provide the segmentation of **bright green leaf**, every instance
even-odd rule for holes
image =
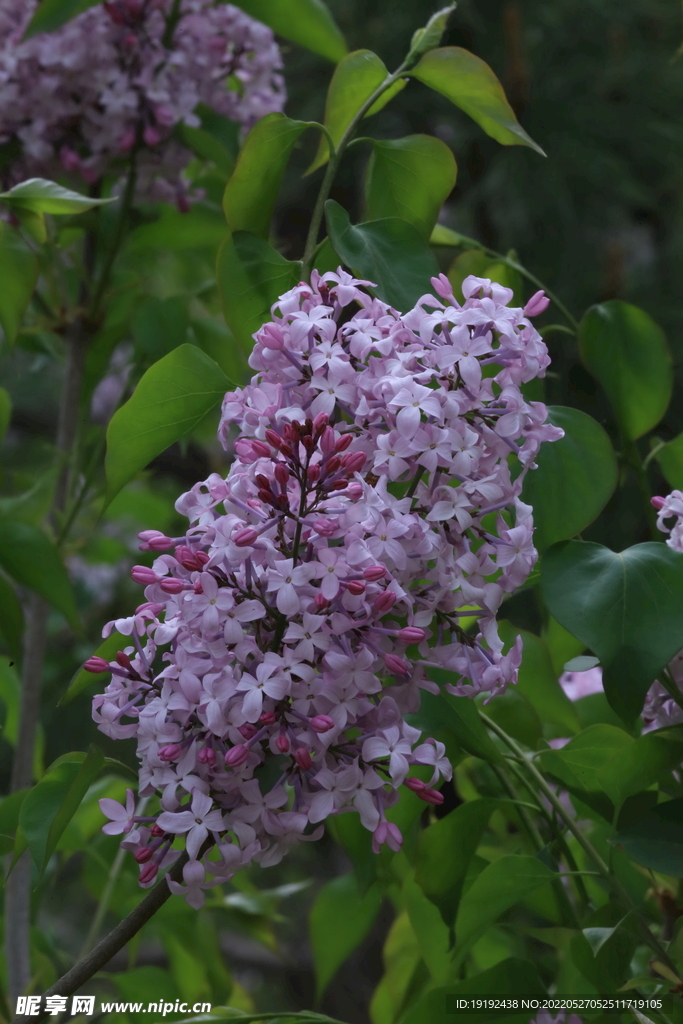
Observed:
[[[413,928],[405,910],[396,917],[388,933],[382,952],[385,971],[373,995],[369,1009],[372,1024],[394,1024],[406,1000],[416,969],[421,960],[421,951]]]
[[[325,4],[320,0],[235,0],[235,4],[252,17],[266,24],[277,34],[335,63],[342,59],[347,51],[344,39]]]
[[[502,758],[497,748],[491,739],[480,717],[476,703],[466,696],[455,696],[443,691],[438,695],[423,693],[421,700],[423,705],[441,720],[444,728],[452,732],[457,743],[462,749],[475,756],[495,764],[502,764]],[[447,670],[431,668],[429,672],[429,677],[442,686],[457,683],[459,677]]]
[[[485,248],[482,244],[475,240],[461,234],[441,224],[437,223],[434,228],[430,237],[430,244],[435,246],[454,247],[452,248],[463,247],[483,250]]]
[[[674,489],[683,489],[683,432],[657,449],[655,456],[668,483]]]
[[[63,187],[51,181],[40,178],[31,178],[22,182],[5,192],[0,192],[0,201],[14,208],[25,209],[37,214],[61,214],[65,215],[81,213],[98,206],[115,202],[117,197],[101,199],[86,196]]]
[[[618,847],[622,848],[638,863],[655,871],[678,878],[683,878],[683,799],[679,798],[662,803],[651,809],[644,817],[623,829],[614,836],[612,842]]]
[[[113,416],[107,430],[107,451],[105,461],[109,500],[155,457],[175,442],[188,435],[221,401],[230,383],[217,365],[196,346],[186,344],[178,347],[156,363],[144,374],[131,397]]]
[[[611,497],[617,484],[618,472],[616,459],[609,436],[593,418],[580,410],[552,405],[548,410],[548,421],[564,430],[565,436],[559,440],[542,444],[536,460],[538,468],[530,470],[524,481],[522,499],[534,508],[534,544],[541,553],[552,544],[575,536],[596,519]]]
[[[445,923],[450,927],[454,921],[468,867],[481,839],[493,811],[498,805],[498,800],[480,799],[466,802],[421,832],[418,843],[415,878],[427,898],[438,907]]]
[[[356,880],[352,874],[346,874],[326,883],[319,892],[311,910],[309,919],[310,935],[316,978],[316,990],[319,999],[336,971],[363,939],[371,927],[378,913],[382,898],[381,890],[374,886],[363,897],[359,896]]]
[[[50,32],[54,31],[70,20],[101,1],[102,0],[42,0],[27,28],[23,38],[27,39],[41,32]]]
[[[226,186],[223,199],[223,209],[231,232],[246,231],[267,240],[270,234],[272,214],[286,165],[293,147],[307,127],[315,127],[315,123],[292,120],[281,113],[272,113],[258,120],[248,134],[241,149],[235,168]]]
[[[443,204],[454,187],[457,175],[457,165],[449,147],[439,139],[425,135],[412,135],[398,140],[374,140],[366,181],[366,197],[367,219],[372,220],[389,217],[398,217],[411,223],[425,238],[429,238]]]
[[[558,876],[540,859],[524,855],[505,855],[490,864],[480,873],[461,899],[456,921],[456,939],[460,950],[468,944],[487,927],[498,919],[504,912],[541,886],[554,879]]]
[[[37,258],[21,237],[18,231],[9,225],[0,222],[0,279],[2,283],[0,290],[0,322],[9,345],[13,345],[25,312],[34,290],[38,277],[39,268]]]
[[[346,265],[362,277],[371,280],[376,286],[376,292],[381,299],[399,310],[407,310],[430,289],[430,278],[438,274],[438,265],[430,249],[412,225],[397,218],[387,218],[352,226],[347,212],[337,203],[331,200],[325,206],[328,230],[332,244]]]
[[[93,673],[81,667],[73,676],[64,694],[58,702],[61,707],[83,692],[103,687],[109,681],[109,672]],[[122,645],[122,639],[120,634],[114,630],[109,637],[105,638],[91,656],[101,657],[108,661],[113,660]]]
[[[416,30],[413,35],[408,59],[417,57],[437,47],[441,41],[451,14],[457,6],[454,1],[431,16],[426,26]]]
[[[65,755],[52,765],[43,777],[29,792],[23,802],[19,816],[19,824],[38,870],[42,873],[64,830],[76,811],[88,789],[104,765],[104,757],[97,748],[91,747],[87,754],[73,754]]]
[[[250,372],[247,362],[247,355],[243,346],[238,345],[222,319],[202,316],[192,320],[191,328],[198,345],[209,357],[215,361],[230,380],[240,383],[248,379]]]
[[[550,652],[544,640],[532,633],[518,629],[505,620],[499,624],[500,636],[506,644],[512,644],[517,635],[521,636],[523,641],[522,663],[519,670],[519,679],[516,690],[531,703],[542,721],[553,725],[562,736],[578,732],[580,726],[576,710],[560,685],[552,663]],[[486,713],[491,711],[495,702],[491,702]]]
[[[21,648],[21,642],[24,626],[23,609],[15,591],[8,579],[0,572],[0,631],[3,635],[14,658],[19,659]]]
[[[301,264],[287,260],[262,239],[245,232],[239,232],[225,240],[218,254],[217,276],[225,320],[237,342],[249,353],[253,345],[252,336],[270,316],[270,309],[280,295],[292,288],[300,280]]]
[[[542,558],[541,583],[545,603],[555,619],[594,652],[603,666],[603,682],[609,703],[625,722],[632,722],[640,712],[647,691],[659,672],[683,646],[683,620],[679,611],[683,605],[683,556],[663,544],[653,542],[635,545],[619,553],[595,543],[568,541],[550,548]]]
[[[489,66],[469,51],[456,47],[446,47],[430,50],[408,74],[445,96],[480,125],[487,134],[503,145],[526,145],[543,155],[543,151],[530,137],[519,124],[508,102],[501,84]]]
[[[620,300],[612,300],[590,308],[579,325],[579,346],[582,359],[586,367],[602,386],[611,404],[620,427],[627,439],[635,440],[657,425],[666,411],[671,397],[673,378],[671,356],[665,336],[661,329],[645,311]]]
[[[71,584],[67,573],[56,548],[41,530],[26,523],[10,520],[0,519],[0,566],[18,583],[36,592],[63,614],[74,627],[78,627],[78,616]]]
[[[571,959],[584,977],[602,993],[611,994],[620,989],[631,973],[631,961],[637,945],[637,933],[628,926],[628,914],[624,916],[622,907],[617,904],[605,904],[591,914],[581,931],[572,937],[570,948]]]
[[[224,219],[216,214],[215,210],[206,208],[196,203],[187,213],[181,213],[175,206],[165,205],[158,219],[150,223],[142,224],[133,230],[128,240],[128,245],[133,252],[153,248],[176,250],[199,248],[216,248],[226,239],[227,231]]]
[[[619,755],[612,758],[601,771],[599,777],[605,790],[616,795],[615,803],[620,803],[628,797],[647,789],[661,777],[680,765],[683,760],[683,740],[665,730],[641,736]]]
[[[538,760],[545,770],[561,781],[571,791],[606,792],[614,804],[620,803],[620,789],[612,771],[604,770],[628,754],[635,741],[621,729],[605,724],[598,724],[586,728],[561,749],[543,751]]]
[[[443,921],[436,906],[425,895],[410,873],[405,877],[402,889],[403,899],[414,931],[417,937],[424,961],[434,982],[441,984],[448,980],[452,969],[450,950],[450,928]]]
[[[338,65],[331,80],[327,95],[324,119],[324,123],[336,147],[360,109],[390,74],[381,59],[370,50],[362,49],[348,54]],[[318,151],[307,171],[310,174],[329,160],[329,143],[324,135],[320,141]],[[375,112],[373,107],[369,113]]]

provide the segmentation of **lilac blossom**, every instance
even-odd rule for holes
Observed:
[[[57,178],[71,172],[92,185],[106,174],[120,174],[132,152],[137,151],[138,194],[149,198],[176,201],[181,209],[187,209],[187,183],[181,174],[191,159],[189,151],[178,142],[177,127],[199,127],[198,106],[202,103],[245,128],[268,113],[282,110],[284,99],[280,52],[269,29],[233,6],[208,0],[181,0],[177,22],[173,23],[175,7],[171,0],[113,0],[95,5],[56,30],[21,39],[38,5],[38,0],[0,0],[0,89],[3,99],[0,121],[0,143],[18,143],[20,152],[4,173],[4,186],[34,175]]]
[[[207,886],[223,882],[247,863],[276,864],[293,844],[317,838],[330,814],[357,812],[374,848],[400,849],[402,833],[386,816],[404,785],[428,804],[444,801],[436,786],[452,772],[442,743],[424,737],[404,719],[419,708],[420,690],[439,693],[430,671],[445,670],[450,693],[491,698],[516,681],[522,642],[505,651],[497,632],[496,613],[504,598],[524,582],[536,560],[531,510],[519,496],[542,443],[562,436],[547,420],[543,404],[524,400],[520,386],[544,372],[549,361],[545,345],[521,309],[508,307],[513,292],[482,278],[467,278],[461,306],[442,275],[411,311],[401,315],[341,270],[298,284],[273,305],[272,319],[255,334],[252,384],[225,395],[219,436],[236,454],[225,480],[215,473],[180,497],[175,507],[191,524],[182,538],[145,530],[140,547],[154,556],[152,567],[134,566],[131,576],[144,588],[145,600],[131,616],[106,625],[104,635],[116,629],[128,642],[110,665],[112,680],[92,706],[97,726],[111,738],[137,737],[141,797],[160,797],[160,813],[140,825],[136,854],[145,886],[183,840],[193,866],[173,888],[197,907]],[[382,438],[400,441],[401,458],[387,462]],[[313,410],[330,380],[324,409]],[[126,812],[114,810],[115,828]]]

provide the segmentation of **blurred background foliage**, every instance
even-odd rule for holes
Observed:
[[[523,264],[558,294],[577,319],[593,303],[617,297],[637,304],[652,315],[667,333],[679,382],[683,360],[680,281],[683,277],[683,58],[677,58],[683,27],[679,2],[665,0],[461,0],[442,44],[464,46],[485,60],[497,73],[523,126],[548,154],[545,161],[525,147],[500,147],[454,107],[415,81],[371,123],[374,136],[393,138],[420,132],[437,135],[452,148],[459,166],[458,182],[440,217],[442,223],[504,254],[513,249]],[[328,836],[314,847],[304,846],[278,866],[240,880],[235,891],[198,914],[173,899],[132,946],[131,960],[119,957],[103,990],[128,998],[205,998],[268,1009],[314,1005],[316,989],[305,919],[318,883],[349,869],[343,853]],[[151,363],[188,339],[203,348],[237,384],[247,378],[246,356],[235,348],[222,321],[214,277],[215,252],[225,230],[220,205],[229,160],[222,166],[198,158],[192,172],[207,196],[186,215],[143,207],[119,263],[114,301],[89,356],[87,375],[92,422],[81,438],[97,474],[106,419]],[[85,628],[76,635],[52,612],[50,653],[44,685],[43,762],[96,740],[105,753],[134,765],[134,752],[95,733],[87,698],[57,706],[66,682],[95,647],[101,623],[134,607],[140,593],[127,574],[136,556],[136,532],[151,528],[174,534],[180,523],[172,505],[179,493],[213,471],[224,472],[227,459],[214,438],[215,416],[187,441],[165,452],[101,514],[92,510],[68,556]],[[22,495],[21,517],[38,523],[46,512],[63,341],[33,316],[13,352],[0,356],[0,375],[13,400],[13,418],[0,469],[4,502]],[[78,857],[53,859],[35,898],[43,900],[34,956],[41,987],[55,979],[54,963],[68,964],[87,932],[119,841],[101,834],[96,798],[121,795],[126,783],[114,776],[102,780],[81,808],[59,844],[64,854],[86,847]],[[432,10],[422,0],[328,0],[351,49],[366,47],[378,53],[391,70],[400,63],[412,33]],[[369,1001],[383,971],[381,948],[393,916],[388,904],[381,910],[361,944],[333,977],[321,1007],[351,1024],[366,1024]],[[287,258],[299,258],[322,171],[301,180],[317,141],[309,132],[294,153],[276,213],[275,244]],[[582,408],[615,432],[605,397],[580,362],[574,337],[554,332],[548,339],[554,364],[545,386],[546,401]],[[289,117],[320,120],[332,66],[311,54],[284,43]],[[634,478],[586,535],[618,550],[649,536],[640,495]],[[361,213],[367,146],[351,149],[332,194],[357,218]],[[17,693],[12,667],[8,658],[0,663],[0,702],[6,725],[0,744],[0,778],[7,782]],[[134,866],[124,862],[111,893],[105,921],[111,923],[138,899]],[[385,952],[396,986],[416,955],[402,943],[400,917]],[[656,435],[667,441],[683,430],[683,408],[674,401]],[[535,622],[531,599],[523,594],[508,614],[520,627]],[[493,932],[475,955],[481,971],[501,960]],[[85,217],[59,221],[60,241],[77,240],[85,225]],[[654,460],[649,465],[655,492],[666,492]],[[503,844],[507,826],[500,815],[491,825]],[[457,786],[472,786],[463,767]],[[446,270],[454,254],[446,249],[441,256]]]

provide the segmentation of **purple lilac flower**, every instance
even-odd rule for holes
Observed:
[[[141,865],[142,885],[172,861],[176,837],[186,835],[190,864],[175,889],[199,906],[205,887],[225,880],[248,861],[276,864],[292,844],[317,838],[328,815],[357,810],[374,847],[400,848],[400,830],[385,817],[403,784],[428,803],[439,803],[438,780],[452,776],[442,743],[422,737],[403,717],[419,709],[420,689],[438,692],[429,670],[448,670],[452,694],[498,694],[516,680],[522,642],[505,651],[496,630],[496,613],[505,595],[522,585],[534,564],[532,509],[519,499],[524,479],[542,443],[562,436],[546,419],[545,405],[524,400],[520,385],[544,373],[549,361],[545,344],[521,309],[510,308],[511,290],[472,276],[463,283],[464,305],[457,304],[445,276],[405,315],[371,296],[363,285],[341,270],[299,284],[277,300],[269,322],[255,334],[252,384],[225,395],[219,436],[236,454],[226,479],[215,473],[180,497],[175,508],[191,522],[185,537],[170,538],[154,530],[141,533],[141,549],[158,553],[152,567],[135,566],[131,576],[145,588],[145,600],[131,617],[107,624],[131,641],[110,664],[112,680],[92,706],[97,726],[111,738],[137,737],[141,796],[160,795],[160,812],[151,826],[137,821],[138,843],[124,841]],[[466,633],[461,617],[478,618],[478,628]],[[412,773],[417,765],[432,771],[428,783]],[[203,844],[214,840],[213,852],[200,858]],[[128,818],[116,810],[116,827]]]
[[[171,200],[186,208],[187,198],[182,173],[192,156],[173,136],[177,125],[199,126],[196,109],[201,102],[246,128],[267,113],[283,110],[284,98],[280,52],[269,29],[233,6],[208,0],[181,0],[178,22],[170,33],[171,0],[115,0],[92,7],[53,33],[41,33],[23,42],[21,38],[38,5],[38,0],[0,0],[0,88],[3,98],[0,120],[0,143],[19,143],[20,153],[3,174],[5,186],[33,175],[57,178],[70,171],[92,184],[106,174],[118,173],[134,147],[138,147],[138,193],[149,198]]]

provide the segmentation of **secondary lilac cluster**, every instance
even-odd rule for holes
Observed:
[[[250,363],[257,372],[250,385],[225,396],[219,437],[236,455],[226,479],[215,473],[181,497],[175,507],[191,521],[186,536],[172,539],[152,529],[141,534],[142,548],[159,554],[151,567],[134,566],[132,577],[145,587],[145,601],[132,617],[108,624],[131,640],[113,663],[91,658],[88,669],[112,671],[112,681],[93,703],[98,727],[114,738],[137,737],[141,796],[161,795],[159,813],[144,819],[110,801],[102,806],[142,866],[141,883],[151,884],[159,868],[172,863],[175,837],[184,835],[190,860],[174,889],[198,906],[205,888],[227,878],[248,861],[276,864],[291,844],[318,836],[328,815],[356,810],[375,848],[399,849],[403,837],[386,815],[403,784],[428,803],[443,801],[435,785],[452,774],[441,743],[422,737],[403,717],[418,709],[420,688],[439,692],[429,669],[447,670],[450,693],[466,695],[501,693],[516,677],[522,644],[504,652],[494,618],[503,598],[525,581],[534,563],[532,510],[519,497],[525,472],[532,467],[541,443],[562,436],[547,420],[543,404],[525,400],[521,386],[543,373],[549,361],[544,343],[527,318],[548,304],[540,293],[523,309],[509,307],[512,291],[474,276],[464,281],[465,304],[458,305],[444,276],[433,280],[434,290],[403,316],[373,296],[341,269],[300,284],[277,300],[270,321],[258,331]]]
[[[33,175],[57,178],[70,171],[90,183],[118,170],[133,150],[137,150],[139,194],[176,202],[185,209],[187,185],[180,174],[192,157],[173,135],[177,125],[199,126],[196,108],[200,102],[247,128],[265,114],[283,109],[284,98],[280,53],[270,30],[232,5],[201,0],[113,0],[98,4],[71,20],[55,32],[39,34],[23,41],[22,37],[38,5],[38,0],[0,0],[0,89],[3,98],[0,116],[0,144],[19,144],[20,153],[5,166],[4,186]]]

